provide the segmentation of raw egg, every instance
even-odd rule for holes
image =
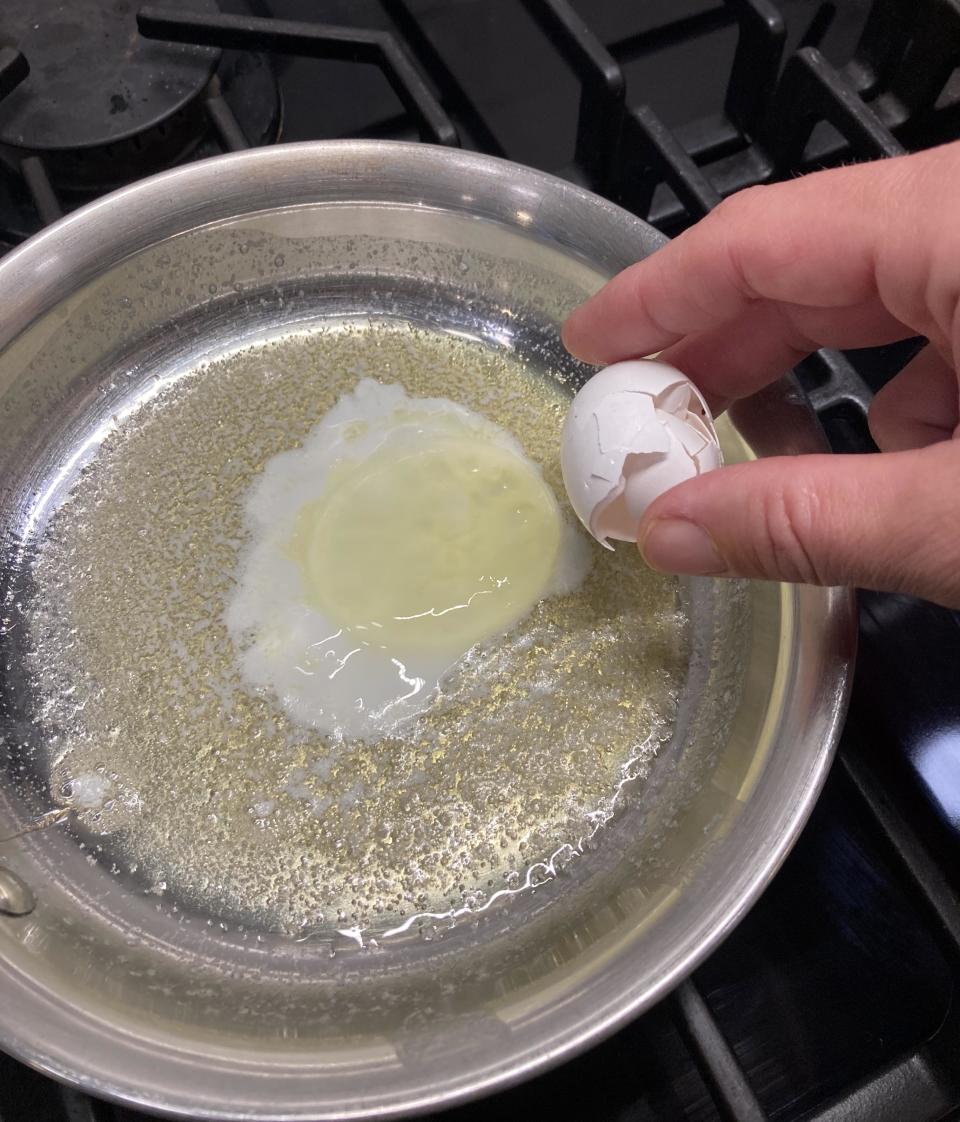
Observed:
[[[545,596],[572,590],[587,573],[590,547],[562,512],[540,469],[510,434],[487,419],[445,398],[412,398],[400,387],[363,379],[325,415],[300,448],[278,454],[266,464],[246,499],[246,520],[250,541],[226,615],[248,684],[273,694],[291,718],[336,737],[370,739],[391,735],[428,706],[446,677],[473,646],[504,634]]]
[[[683,373],[668,364],[652,360],[632,360],[611,365],[591,377],[573,399],[562,431],[561,462],[564,482],[572,507],[588,531],[608,549],[610,539],[634,541],[645,510],[657,497],[679,483],[722,465],[720,445],[708,406],[696,386]]]

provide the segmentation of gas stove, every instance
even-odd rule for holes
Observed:
[[[611,0],[226,0],[176,0],[139,8],[128,0],[5,0],[0,17],[0,253],[102,192],[175,164],[226,151],[293,140],[365,136],[464,146],[546,169],[613,199],[671,235],[742,187],[848,161],[894,155],[960,137],[960,5],[954,0],[656,0],[630,5]],[[860,654],[851,709],[832,776],[801,840],[768,891],[721,949],[666,1001],[590,1052],[518,1088],[435,1117],[457,1122],[490,1117],[619,1120],[805,1119],[922,1122],[960,1115],[960,906],[957,871],[960,818],[960,615],[903,596],[861,595]],[[873,392],[903,365],[917,343],[848,353],[821,351],[796,372],[837,451],[869,452],[866,412]],[[0,1122],[136,1122],[137,1113],[96,1101],[0,1056]]]

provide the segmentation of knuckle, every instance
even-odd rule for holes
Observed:
[[[644,305],[645,297],[649,284],[650,263],[655,261],[655,256],[631,266],[621,275],[623,279],[623,296],[628,307],[635,309]]]
[[[761,554],[761,566],[772,575],[788,581],[815,584],[827,584],[821,561],[817,559],[812,543],[820,513],[818,496],[813,492],[805,488],[786,485],[764,495],[760,507],[760,532],[757,537]]]
[[[632,315],[641,316],[658,336],[676,334],[675,325],[670,314],[671,302],[658,297],[663,283],[651,284],[651,278],[647,270],[634,267],[629,276],[629,285],[625,293],[628,305],[632,310]],[[656,264],[655,256],[651,262]]]
[[[750,275],[749,261],[751,253],[749,248],[766,206],[764,193],[770,189],[765,186],[759,185],[746,188],[726,198],[714,210],[707,220],[714,223],[720,252],[725,256],[729,272],[735,287],[745,298],[754,299],[759,295]]]
[[[754,185],[742,189],[724,198],[712,212],[712,218],[736,221],[753,215],[768,189],[766,185]]]
[[[900,545],[902,560],[891,580],[898,579],[898,590],[920,595],[951,607],[960,607],[960,503],[951,497],[960,494],[960,443],[954,442],[943,448],[937,459],[946,469],[939,473],[938,485],[943,496],[932,517],[928,505],[918,502],[915,515],[905,526]]]

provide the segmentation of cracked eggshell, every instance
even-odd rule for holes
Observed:
[[[573,399],[561,436],[561,464],[565,487],[575,512],[592,535],[609,549],[609,539],[636,541],[640,521],[648,506],[660,495],[681,482],[722,465],[722,455],[710,410],[696,386],[680,370],[657,360],[634,360],[616,363],[591,377]]]

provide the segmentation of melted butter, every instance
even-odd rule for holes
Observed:
[[[381,928],[419,911],[479,905],[490,895],[523,882],[530,867],[593,830],[609,813],[625,772],[642,775],[659,743],[670,734],[687,656],[685,624],[676,607],[676,583],[638,565],[635,550],[593,551],[593,569],[580,585],[540,601],[514,629],[510,643],[480,644],[460,677],[409,737],[343,745],[293,722],[270,696],[252,694],[241,676],[224,616],[245,542],[244,503],[252,483],[272,457],[305,441],[320,418],[365,375],[401,384],[410,395],[449,397],[512,433],[564,508],[558,441],[570,394],[519,357],[459,338],[393,324],[335,325],[234,353],[166,387],[108,438],[51,520],[35,561],[27,670],[41,697],[37,719],[49,733],[51,790],[65,792],[73,778],[100,774],[110,783],[107,800],[76,815],[102,846],[98,859],[131,871],[146,887],[225,920],[289,931],[326,926]]]

